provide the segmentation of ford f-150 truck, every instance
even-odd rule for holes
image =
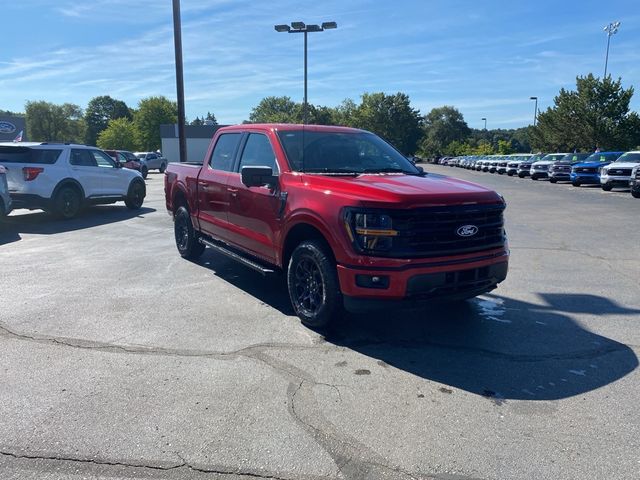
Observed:
[[[425,172],[378,136],[365,131],[342,127],[277,124],[249,124],[221,128],[216,132],[202,164],[169,163],[165,176],[166,207],[173,218],[177,249],[184,258],[197,259],[206,246],[264,274],[284,273],[292,306],[305,325],[320,329],[339,318],[343,308],[358,310],[386,303],[439,299],[462,300],[493,290],[507,275],[509,251],[503,223],[504,199],[497,193],[472,183]]]

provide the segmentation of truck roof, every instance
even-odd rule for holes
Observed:
[[[267,130],[298,131],[302,130],[323,132],[340,133],[370,133],[365,130],[341,126],[319,125],[288,124],[284,123],[257,123],[255,124],[242,124],[229,126],[220,128],[219,131],[222,132],[229,130],[235,130],[239,129],[250,130]]]

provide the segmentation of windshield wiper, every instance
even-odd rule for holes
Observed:
[[[359,172],[347,169],[325,168],[314,168],[312,169],[306,169],[301,171],[304,173],[314,173],[328,175],[343,175],[356,176],[362,174]]]
[[[424,175],[424,172],[410,172],[400,168],[385,167],[383,168],[375,168],[365,169],[362,173],[366,174],[369,173],[373,174],[378,173],[402,173],[407,175],[422,176]]]

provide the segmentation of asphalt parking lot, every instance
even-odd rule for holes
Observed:
[[[14,211],[0,233],[1,301],[0,316],[0,478],[5,479],[157,478],[162,479],[249,478],[288,479],[518,479],[637,478],[640,470],[640,436],[638,355],[640,351],[640,202],[627,192],[603,192],[598,188],[579,188],[426,164],[427,171],[472,180],[500,191],[508,202],[507,225],[512,255],[509,277],[496,291],[462,305],[350,316],[327,338],[304,328],[293,314],[282,281],[264,281],[260,275],[208,251],[197,264],[180,259],[174,247],[172,221],[165,211],[161,174],[148,175],[148,196],[142,210],[134,213],[122,205],[94,207],[75,220],[60,223],[39,212]]]

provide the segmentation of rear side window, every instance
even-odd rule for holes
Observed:
[[[56,163],[62,152],[60,149],[35,149],[27,147],[0,146],[0,162],[5,163],[47,164],[50,165]]]
[[[85,149],[72,149],[70,157],[70,164],[76,166],[89,166],[96,167],[97,165],[96,161],[94,157],[89,150]]]
[[[214,169],[226,171],[231,171],[233,167],[235,153],[241,137],[241,133],[230,133],[228,134],[222,134],[218,139],[214,148],[210,162],[211,167]]]

